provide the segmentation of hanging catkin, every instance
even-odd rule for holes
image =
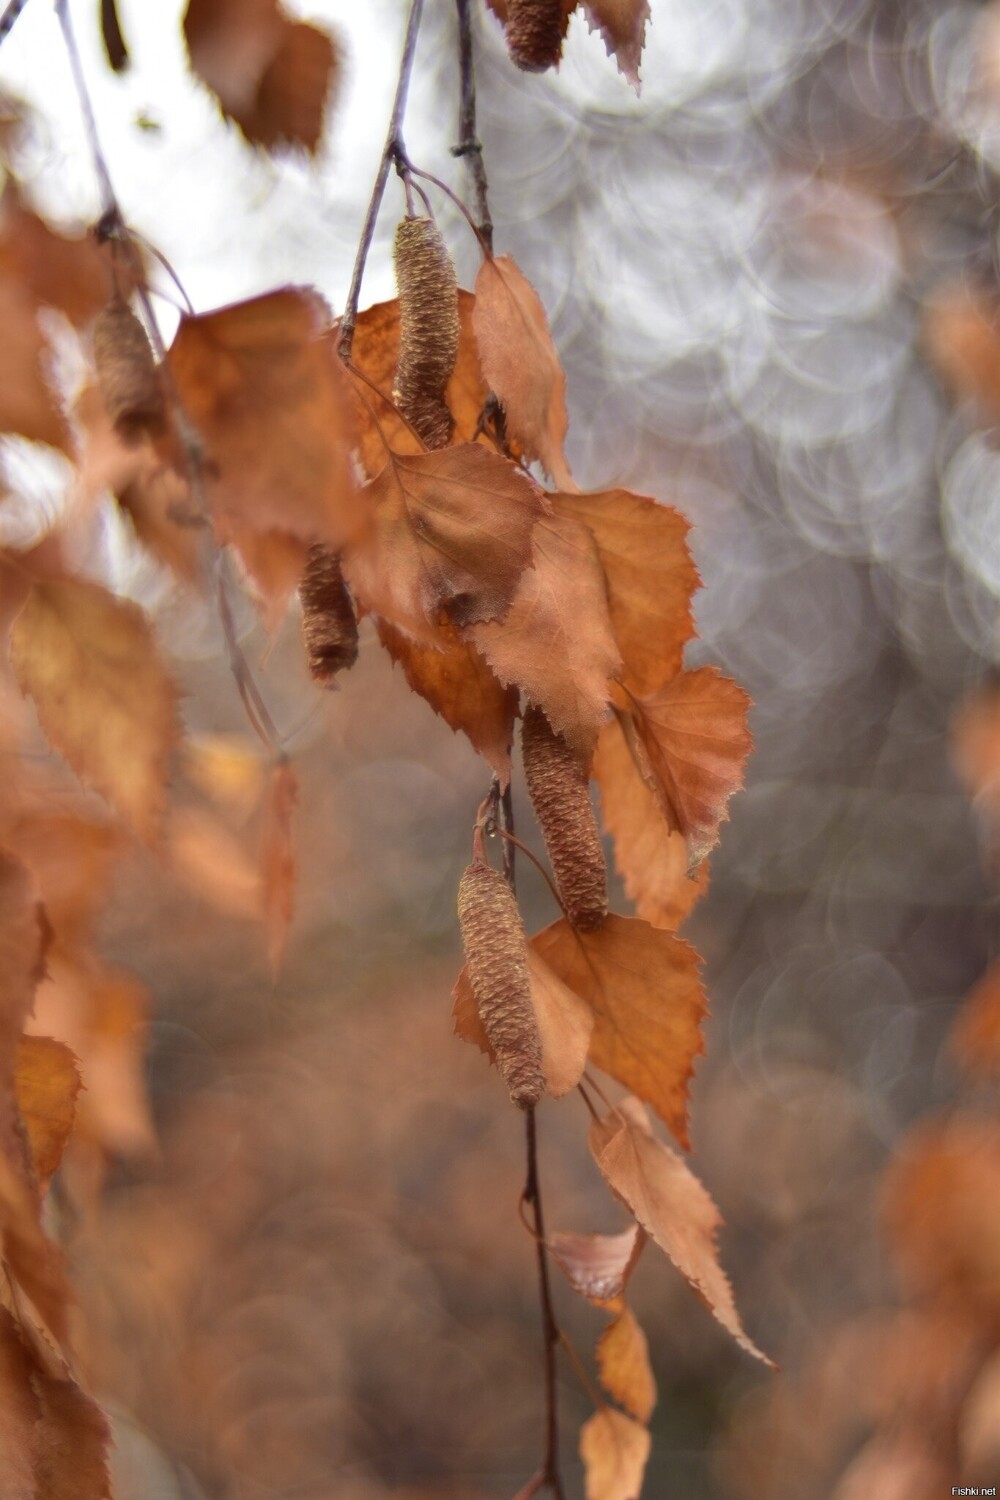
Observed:
[[[394,246],[394,260],[400,307],[400,345],[393,398],[429,448],[440,448],[448,445],[452,420],[443,395],[457,358],[459,334],[458,297],[455,272],[444,241],[433,218],[406,218],[397,225]]]
[[[513,62],[522,70],[534,72],[543,71],[558,64],[568,24],[568,15],[564,0],[508,0],[506,30],[506,37],[509,54]]]
[[[553,731],[541,709],[529,704],[522,720],[522,747],[526,782],[537,820],[542,830],[558,889],[571,925],[582,930],[592,930],[602,924],[607,914],[607,875],[605,859],[584,768],[562,736]]]
[[[358,655],[358,628],[354,609],[343,578],[338,555],[320,544],[310,547],[306,566],[299,584],[299,592],[303,610],[302,628],[311,674],[316,681],[331,686],[337,673],[352,666]]]
[[[537,1103],[545,1089],[540,1039],[532,1003],[524,933],[514,893],[503,875],[482,861],[475,860],[462,874],[458,895],[458,912],[469,979],[481,1021],[513,1103],[526,1110]]]
[[[137,439],[143,432],[161,427],[164,419],[164,400],[159,378],[148,339],[141,323],[125,302],[116,298],[106,305],[94,323],[93,348],[98,385],[106,408],[121,436],[127,440]]]

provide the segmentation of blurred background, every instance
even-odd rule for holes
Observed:
[[[477,85],[497,252],[511,252],[542,295],[568,379],[570,465],[584,489],[624,485],[684,510],[703,583],[689,665],[716,663],[751,692],[756,753],[712,861],[711,889],[684,930],[701,953],[713,1014],[693,1093],[694,1165],[724,1212],[722,1254],[749,1332],[783,1367],[774,1377],[741,1356],[664,1260],[647,1253],[632,1285],[661,1390],[645,1493],[656,1500],[922,1500],[927,1473],[887,1467],[858,1481],[858,1456],[882,1418],[872,1361],[898,1323],[896,1266],[880,1223],[883,1174],[913,1125],[973,1098],[945,1045],[958,1006],[996,946],[995,899],[982,830],[949,758],[953,711],[996,670],[1000,581],[1000,456],[986,375],[976,398],[956,400],[942,382],[952,334],[927,311],[944,286],[996,286],[1000,142],[1000,11],[941,0],[653,0],[638,100],[576,14],[558,75],[516,73],[494,18],[476,11]],[[542,1441],[540,1346],[532,1247],[516,1216],[523,1171],[521,1124],[480,1056],[452,1039],[449,992],[460,963],[453,898],[488,775],[364,635],[359,665],[323,701],[307,680],[295,617],[269,642],[246,602],[240,628],[301,774],[298,905],[283,969],[272,982],[261,932],[241,914],[238,856],[228,883],[213,863],[198,887],[199,777],[189,778],[189,878],[138,852],[120,862],[102,927],[102,952],[137,973],[153,996],[146,1074],[158,1145],[124,1133],[94,1212],[59,1206],[76,1268],[88,1369],[115,1418],[119,1495],[137,1500],[508,1500],[536,1467]],[[189,73],[174,1],[119,0],[134,66],[113,78],[101,54],[95,7],[79,6],[79,38],[111,171],[128,219],[168,257],[200,311],[289,281],[316,284],[339,311],[388,116],[404,21],[402,0],[287,5],[336,33],[344,61],[319,162],[255,154]],[[123,522],[108,514],[91,565],[151,610],[183,681],[185,722],[232,793],[223,820],[237,842],[248,831],[256,773],[213,612],[137,551]],[[50,5],[33,0],[0,54],[0,82],[37,111],[17,144],[16,169],[33,204],[59,225],[93,221],[98,200]],[[413,160],[459,187],[455,21],[449,0],[428,0],[405,131]],[[585,1112],[574,1097],[540,1112],[548,1225],[583,1231],[623,1227],[585,1150]],[[60,492],[59,456],[4,439],[27,508]],[[390,181],[361,304],[393,296],[389,243],[403,195]],[[567,1365],[560,1386],[569,1495],[582,1495],[575,1434],[591,1405]],[[479,252],[453,207],[434,199],[464,285],[472,285]],[[587,1355],[603,1320],[559,1285],[559,1317]],[[531,929],[554,915],[542,884],[525,868],[521,894]]]

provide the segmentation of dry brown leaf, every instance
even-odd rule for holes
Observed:
[[[85,1087],[77,1101],[77,1120],[73,1138],[99,1147],[101,1151],[127,1158],[146,1156],[156,1143],[146,1085],[145,1038],[151,1006],[148,992],[129,972],[110,968],[85,954],[70,955],[55,949],[48,963],[48,972],[37,992],[34,1019],[30,1022],[32,1033],[58,1035],[78,1057]]]
[[[682,940],[639,919],[610,915],[601,928],[589,933],[576,931],[562,918],[532,938],[530,945],[543,957],[563,982],[592,1007],[596,1018],[590,1045],[590,1060],[652,1106],[684,1147],[688,1147],[687,1096],[695,1059],[704,1049],[700,1029],[707,1002],[697,974],[699,959],[695,950]]]
[[[382,473],[361,492],[371,511],[368,533],[343,553],[344,574],[360,606],[433,646],[440,615],[459,627],[506,616],[531,552],[533,526],[542,509],[539,493],[528,477],[512,463],[474,443],[414,456],[390,455]]]
[[[391,400],[399,354],[400,318],[398,298],[369,307],[358,315],[351,351],[351,364],[363,375],[350,374],[350,388],[355,430],[359,435],[361,465],[370,479],[385,467],[387,448],[399,454],[416,454],[424,451],[424,445],[399,414]],[[472,294],[459,289],[459,341],[456,363],[445,389],[445,400],[453,420],[452,444],[474,441],[489,391],[480,368],[478,349],[472,327],[474,300]]]
[[[178,874],[195,894],[227,916],[260,921],[263,913],[261,875],[249,854],[219,818],[200,808],[175,808],[169,823],[168,844],[171,863]]]
[[[37,882],[49,924],[62,944],[75,944],[87,939],[109,888],[113,865],[124,844],[121,832],[109,824],[96,822],[73,813],[59,813],[44,811],[26,811],[2,828],[2,840],[28,866]]]
[[[567,517],[542,516],[533,532],[531,564],[522,576],[506,618],[477,626],[469,633],[502,682],[517,686],[543,711],[553,729],[561,733],[582,761],[589,765],[599,727],[606,715],[611,680],[621,666],[608,613],[604,579],[593,540],[587,528]]]
[[[14,1079],[16,1048],[26,1021],[31,1013],[36,986],[42,974],[49,935],[35,882],[25,865],[5,849],[0,848],[0,1148],[15,1162],[23,1160],[22,1142],[16,1126]]]
[[[702,585],[685,539],[691,525],[679,511],[626,490],[618,489],[606,492],[559,495],[551,497],[556,512],[584,523],[594,536],[607,581],[608,601],[612,624],[623,662],[622,682],[636,694],[651,693],[675,676],[682,666],[684,646],[695,633],[690,596]]]
[[[289,19],[275,0],[189,0],[183,26],[193,68],[217,97],[224,114],[234,120],[248,140],[269,149],[285,144],[304,147],[315,154],[322,138],[327,102],[336,84],[340,61],[338,51],[329,33]]]
[[[26,603],[11,629],[10,658],[21,691],[33,698],[44,733],[83,781],[95,787],[150,843],[156,839],[162,817],[169,755],[178,736],[175,687],[159,658],[148,621],[136,604],[117,598],[98,585],[77,579],[35,581]]]
[[[38,1367],[32,1372],[32,1388],[38,1400],[40,1415],[37,1431],[36,1483],[37,1500],[111,1500],[111,1485],[107,1456],[111,1441],[110,1427],[100,1408],[72,1379],[58,1379],[48,1371]]]
[[[441,626],[434,635],[439,649],[418,643],[382,619],[376,622],[379,638],[395,663],[401,667],[410,688],[426,700],[454,731],[462,731],[499,777],[504,788],[510,780],[510,755],[517,704],[517,692],[500,684],[481,655],[450,626]]]
[[[730,796],[742,786],[744,764],[753,744],[746,722],[751,700],[744,690],[713,667],[682,672],[656,692],[631,701],[631,719],[648,763],[648,781],[671,827],[681,833],[686,841],[690,865],[695,865],[714,847]],[[627,736],[631,725],[624,719],[623,726]]]
[[[279,967],[293,913],[296,871],[292,833],[292,815],[298,799],[298,780],[294,769],[289,761],[282,759],[271,770],[265,800],[260,859],[264,917],[268,935],[269,955],[272,970],[276,972]]]
[[[604,1331],[597,1344],[596,1357],[600,1381],[605,1390],[639,1422],[647,1424],[657,1401],[657,1388],[650,1362],[647,1339],[631,1309],[626,1303]]]
[[[75,1119],[77,1097],[81,1084],[77,1060],[69,1047],[49,1037],[31,1035],[20,1038],[16,1056],[15,1089],[18,1108],[26,1130],[35,1174],[40,1184],[44,1185],[58,1167]]]
[[[1000,963],[994,963],[974,987],[966,999],[959,1013],[951,1035],[951,1044],[954,1055],[974,1079],[1000,1074]]]
[[[537,293],[510,256],[484,259],[476,280],[473,325],[484,377],[504,409],[507,428],[529,461],[538,459],[560,489],[576,489],[562,450],[569,421],[565,401],[565,377],[551,338],[546,315]]]
[[[185,480],[173,470],[161,463],[150,452],[150,461],[128,482],[115,490],[115,500],[130,523],[139,543],[154,558],[184,582],[193,584],[200,577],[202,561],[201,539],[203,533],[193,517],[189,486]]]
[[[742,1348],[767,1364],[771,1363],[745,1334],[734,1304],[731,1287],[718,1261],[715,1238],[721,1219],[712,1199],[678,1154],[655,1139],[645,1110],[636,1098],[626,1097],[617,1108],[592,1123],[589,1134],[590,1149],[605,1180],[695,1290],[720,1323]]]
[[[638,94],[640,90],[639,68],[645,37],[645,29],[650,17],[649,0],[582,0],[582,7],[592,31],[599,30],[609,55],[614,57],[621,72]]]
[[[580,1454],[585,1470],[585,1500],[639,1500],[645,1470],[651,1447],[650,1433],[645,1428],[624,1414],[608,1407],[596,1412],[582,1427],[580,1437]]]
[[[640,772],[617,717],[601,728],[593,764],[593,775],[599,787],[603,822],[614,841],[615,863],[639,916],[654,926],[676,931],[708,888],[709,861],[703,860],[692,877],[688,875],[689,859],[686,841],[679,832],[671,830],[664,819],[662,807]]]
[[[542,1070],[546,1084],[546,1091],[554,1097],[561,1097],[577,1085],[584,1072],[593,1024],[593,1015],[588,1005],[565,985],[533,948],[528,945],[527,960],[532,1004],[542,1049]],[[493,1053],[480,1019],[466,969],[462,968],[454,989],[454,1010],[455,1032],[463,1040],[477,1046],[494,1062]]]
[[[0,1306],[0,1412],[0,1493],[8,1500],[38,1500],[35,1479],[36,1427],[39,1417],[38,1403],[31,1385],[32,1366],[28,1352],[19,1335],[16,1321],[6,1307]]]
[[[933,1297],[958,1310],[974,1314],[981,1323],[1000,1329],[1000,1128],[994,1119],[958,1116],[949,1121],[934,1122],[917,1128],[908,1136],[885,1181],[886,1215],[890,1237],[907,1285],[921,1297]]]
[[[94,239],[69,238],[57,233],[25,207],[16,189],[9,180],[0,203],[0,324],[4,332],[4,356],[0,364],[0,430],[17,432],[28,438],[70,450],[69,431],[58,400],[45,376],[52,356],[37,317],[42,307],[51,306],[64,314],[75,327],[82,328],[102,307],[108,296],[108,273],[103,256]]]
[[[217,521],[259,532],[283,531],[307,542],[320,539],[336,547],[362,523],[348,454],[351,442],[344,375],[324,333],[329,313],[316,292],[288,287],[202,315],[183,317],[168,357],[181,400],[204,446],[207,502]],[[181,456],[174,450],[174,462],[182,469]]]
[[[303,540],[286,532],[271,530],[260,532],[229,517],[221,519],[217,529],[219,540],[234,547],[248,581],[249,591],[259,604],[265,629],[272,635],[285,617],[290,599],[297,588],[305,568],[309,549]]]
[[[924,342],[931,363],[936,366],[945,384],[960,398],[974,397],[983,404],[995,420],[1000,413],[1000,302],[992,291],[976,289],[963,281],[937,289],[925,309]]]
[[[583,1235],[556,1231],[548,1235],[547,1244],[552,1256],[576,1292],[596,1304],[604,1304],[622,1296],[630,1276],[646,1242],[647,1236],[641,1226],[636,1223],[616,1235],[594,1234]]]

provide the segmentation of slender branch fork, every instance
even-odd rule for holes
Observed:
[[[143,264],[133,236],[123,216],[100,140],[93,108],[71,22],[67,0],[56,0],[56,10],[83,118],[100,195],[102,213],[98,228],[99,236],[122,251],[143,313],[143,318],[159,362],[160,375],[165,384],[174,425],[184,458],[191,490],[200,518],[206,521],[208,512],[204,482],[204,460],[200,440],[187,414],[166,359],[166,347],[145,281]],[[234,582],[229,561],[224,551],[211,544],[209,570],[214,576],[218,609],[232,674],[251,727],[274,758],[282,756],[281,738],[238,641],[230,596]],[[0,19],[0,42],[4,36],[3,26],[11,5]]]

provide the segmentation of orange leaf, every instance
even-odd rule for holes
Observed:
[[[325,540],[336,546],[359,526],[360,514],[349,459],[350,434],[343,374],[323,332],[329,316],[320,296],[312,291],[288,287],[199,316],[183,316],[168,358],[181,400],[205,448],[207,501],[214,517],[258,532],[287,532],[304,541]]]
[[[577,1293],[595,1303],[606,1303],[622,1295],[647,1239],[644,1229],[633,1223],[627,1230],[615,1235],[592,1234],[580,1235],[556,1231],[549,1234],[547,1244],[555,1260]]]
[[[38,1493],[35,1481],[36,1427],[39,1417],[38,1403],[31,1385],[32,1368],[29,1353],[19,1334],[16,1321],[6,1307],[0,1307],[0,1409],[4,1413],[0,1432],[0,1481],[5,1500],[37,1500]]]
[[[149,623],[136,604],[117,598],[96,584],[75,579],[36,581],[10,633],[11,664],[22,691],[33,699],[44,734],[78,774],[112,803],[147,841],[155,841],[161,821],[169,756],[177,737],[176,690],[158,656]]]
[[[604,578],[592,538],[586,528],[568,517],[542,516],[533,532],[531,564],[523,573],[509,611],[504,619],[477,626],[469,633],[502,682],[516,685],[544,711],[553,729],[562,734],[583,761],[589,762],[600,724],[606,715],[610,681],[621,665],[608,614]]]
[[[220,542],[230,544],[236,551],[260,605],[265,629],[272,634],[276,631],[285,615],[289,600],[299,583],[306,565],[308,547],[301,539],[284,531],[270,530],[261,532],[227,517],[219,521],[217,531]]]
[[[891,1168],[886,1181],[886,1215],[891,1239],[906,1282],[922,1297],[936,1297],[991,1324],[1000,1319],[1000,1129],[993,1119],[961,1116],[919,1127],[906,1138],[903,1151]]]
[[[25,207],[9,178],[0,203],[0,324],[3,328],[4,356],[0,364],[0,431],[15,431],[28,438],[69,449],[69,432],[60,405],[44,374],[51,354],[37,316],[44,306],[56,307],[79,329],[94,317],[107,299],[107,271],[103,255],[93,238],[68,238],[55,232]]]
[[[600,31],[609,56],[614,56],[620,71],[638,94],[640,90],[639,66],[645,38],[645,29],[650,17],[649,0],[581,0],[591,31]]]
[[[15,1086],[18,1108],[27,1132],[35,1174],[43,1185],[57,1169],[75,1120],[77,1095],[81,1085],[77,1059],[66,1045],[49,1037],[23,1036],[18,1043],[15,1078]]]
[[[96,822],[70,813],[26,812],[3,829],[3,841],[26,863],[37,881],[48,921],[62,944],[81,942],[89,934],[109,886],[113,864],[124,843],[120,831],[108,824]]]
[[[562,918],[532,938],[530,946],[540,953],[563,982],[593,1008],[596,1020],[590,1046],[590,1060],[649,1103],[686,1148],[687,1144],[687,1094],[695,1058],[704,1049],[699,1027],[707,1006],[697,972],[699,960],[696,951],[683,941],[638,919],[609,915],[602,927],[592,932],[577,932]]]
[[[993,295],[959,282],[937,289],[925,310],[924,340],[931,363],[936,366],[945,382],[959,398],[974,397],[984,405],[995,421],[1000,413],[1000,301]]]
[[[625,1305],[604,1331],[598,1342],[596,1356],[600,1381],[606,1391],[635,1418],[644,1424],[648,1422],[657,1398],[656,1384],[650,1363],[647,1339],[631,1309]]]
[[[180,876],[195,893],[225,915],[254,920],[262,917],[262,889],[260,873],[241,844],[217,817],[202,808],[177,808],[170,819],[168,840],[171,862]]]
[[[708,860],[701,862],[693,879],[688,874],[689,857],[683,836],[667,826],[661,805],[641,775],[618,720],[614,719],[600,730],[592,771],[599,787],[604,825],[613,836],[616,868],[623,877],[627,894],[635,904],[638,915],[655,927],[676,931],[708,887]]]
[[[183,769],[189,781],[221,808],[238,820],[245,820],[259,804],[265,773],[265,765],[259,748],[239,735],[210,734],[199,736],[189,736],[183,744],[181,753]]]
[[[618,1108],[592,1123],[589,1134],[590,1149],[605,1180],[703,1300],[720,1323],[747,1352],[771,1364],[746,1335],[739,1320],[728,1281],[719,1264],[714,1239],[721,1220],[712,1199],[680,1156],[653,1137],[646,1112],[637,1099],[628,1096]]]
[[[727,816],[726,807],[729,797],[743,785],[743,765],[753,745],[745,719],[751,702],[743,689],[712,666],[682,672],[655,693],[631,700],[632,721],[648,760],[649,782],[671,827],[685,836],[690,865],[698,864],[717,842],[720,822]]]
[[[6,1149],[18,1159],[18,1143],[13,1123],[15,1051],[25,1022],[31,1012],[36,986],[42,974],[48,931],[34,882],[25,864],[0,847],[0,1149]]]
[[[593,534],[607,581],[609,612],[623,663],[622,681],[633,693],[649,693],[662,686],[682,668],[684,646],[695,634],[690,598],[701,582],[686,542],[690,524],[679,511],[623,489],[599,493],[551,496],[556,512],[584,523]]]
[[[546,1081],[546,1091],[554,1097],[561,1097],[578,1084],[585,1068],[594,1017],[586,1003],[565,985],[529,944],[527,954],[531,999],[542,1047],[542,1071]],[[455,1032],[463,1040],[476,1045],[495,1062],[494,1057],[479,1016],[466,971],[464,966],[454,987],[454,1010]]]
[[[402,667],[407,682],[453,730],[463,732],[496,773],[505,788],[510,779],[510,755],[518,697],[512,689],[503,687],[474,647],[461,639],[452,626],[439,627],[434,636],[439,649],[418,643],[382,619],[377,621],[378,636],[395,663]]]
[[[546,315],[537,293],[510,256],[484,259],[477,277],[473,323],[485,379],[505,410],[507,428],[529,461],[538,459],[560,488],[575,488],[563,451],[568,422],[565,400],[565,377],[551,338]]]
[[[385,465],[387,447],[399,454],[417,454],[425,451],[423,445],[390,403],[399,355],[400,319],[398,298],[369,307],[358,315],[351,351],[351,364],[363,373],[364,379],[349,373],[355,428],[360,436],[360,461],[368,477],[376,476]],[[489,392],[480,368],[478,348],[472,330],[474,297],[459,289],[459,343],[455,366],[445,389],[445,400],[454,421],[452,443],[472,442],[475,438]]]
[[[288,19],[275,0],[189,0],[183,26],[193,68],[217,97],[224,113],[234,120],[248,140],[270,149],[283,144],[300,145],[315,154],[322,137],[327,100],[337,80],[339,54],[329,33]]]
[[[261,849],[261,872],[265,921],[269,936],[269,954],[272,970],[276,971],[280,963],[293,913],[296,870],[291,825],[292,816],[298,797],[298,781],[293,766],[286,760],[281,760],[272,769],[266,794]]]
[[[973,1078],[979,1078],[1000,1075],[1000,963],[994,963],[973,988],[958,1015],[951,1037],[952,1051]]]
[[[507,613],[530,554],[532,527],[542,508],[538,492],[530,480],[510,462],[476,444],[467,444],[414,456],[390,455],[384,469],[362,492],[372,511],[369,532],[344,553],[344,573],[360,605],[433,646],[435,627],[442,612],[456,626],[501,618]]]
[[[584,1464],[586,1500],[639,1500],[643,1478],[651,1447],[650,1435],[645,1427],[609,1407],[596,1412],[582,1427],[580,1437],[580,1455]]]
[[[38,1500],[111,1500],[111,1484],[107,1459],[112,1436],[107,1420],[97,1404],[71,1378],[59,1379],[48,1371],[38,1368],[32,1372],[32,1386],[39,1403],[40,1415],[36,1435],[37,1448],[36,1475]]]

